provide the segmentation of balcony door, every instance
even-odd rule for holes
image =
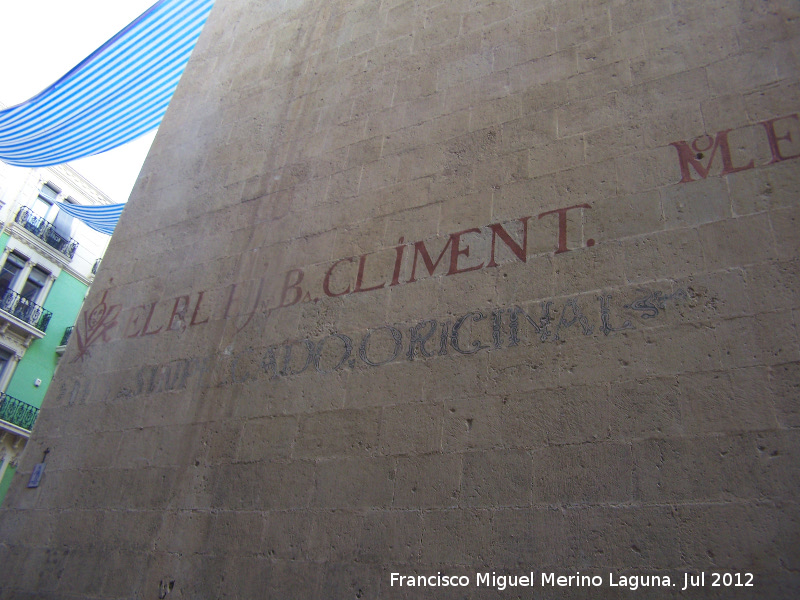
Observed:
[[[48,273],[35,265],[31,271],[20,292],[21,298],[34,303],[41,304],[41,293],[47,280]]]
[[[32,212],[37,216],[43,219],[49,219],[52,215],[49,213],[52,211],[59,193],[54,188],[47,184],[43,184],[39,193],[31,208]]]
[[[10,365],[13,354],[4,348],[0,347],[0,392],[4,392],[5,390],[6,371],[10,368]]]
[[[24,267],[25,260],[15,254],[11,253],[8,256],[0,271],[0,297],[13,288],[15,280]]]

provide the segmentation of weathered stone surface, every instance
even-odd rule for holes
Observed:
[[[84,343],[68,347],[0,516],[0,598],[475,598],[752,598],[794,598],[800,588],[798,540],[800,301],[798,294],[800,123],[797,8],[793,2],[565,0],[561,1],[217,0],[93,286],[75,333]],[[469,584],[421,589],[399,584],[393,576],[464,577]],[[670,588],[611,586],[610,576],[671,577]],[[478,583],[478,575],[529,576],[537,589]],[[753,574],[753,587],[712,587],[712,573]],[[562,587],[541,577],[600,576],[603,585]],[[27,478],[48,447],[47,470],[38,489],[26,489]],[[685,575],[702,573],[707,585],[681,592]]]

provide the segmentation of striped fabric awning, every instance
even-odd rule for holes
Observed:
[[[112,235],[122,212],[126,204],[96,205],[85,206],[62,203],[57,203],[59,210],[81,220],[81,221],[94,230],[107,235]]]
[[[9,164],[19,166],[47,166],[60,164],[115,148],[158,126],[162,118],[212,6],[214,0],[159,0],[153,6],[55,83],[28,101],[0,112],[0,159]]]

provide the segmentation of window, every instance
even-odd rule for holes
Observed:
[[[34,202],[31,210],[39,217],[46,218],[49,211],[56,201],[59,192],[55,187],[50,184],[43,184],[37,198]]]
[[[38,267],[33,267],[20,292],[20,296],[31,302],[39,303],[41,290],[43,289],[47,280],[48,274],[47,272]]]
[[[32,264],[23,256],[15,252],[10,252],[0,270],[0,310],[13,316],[44,332],[52,314],[41,306],[50,288],[50,273],[41,267]]]
[[[0,347],[0,380],[2,380],[3,376],[6,371],[13,356],[13,354],[5,349]]]
[[[56,201],[60,193],[59,189],[48,182],[41,186],[39,193],[30,206],[25,206],[20,209],[15,218],[15,222],[48,245],[71,260],[74,256],[78,246],[77,242],[71,238],[73,225],[73,217],[59,210],[59,205]],[[75,203],[73,198],[64,198],[65,203]]]
[[[11,288],[16,277],[23,268],[25,264],[25,259],[14,253],[10,253],[0,271],[0,294],[4,294]]]
[[[42,291],[45,287],[50,273],[38,266],[34,266],[26,273],[27,259],[13,251],[8,256],[0,271],[0,294],[4,295],[10,291],[16,292],[27,304],[31,302],[41,304],[43,300]]]
[[[0,393],[4,393],[7,387],[9,378],[13,372],[14,368],[13,360],[15,353],[0,346]],[[15,412],[16,407],[13,402],[7,405],[4,403],[0,404],[0,419],[7,421],[11,421]]]

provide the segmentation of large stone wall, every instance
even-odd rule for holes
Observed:
[[[797,3],[791,0],[443,0],[218,0],[94,284],[0,517],[1,598],[645,598],[792,598],[800,585],[798,490],[800,350],[797,333],[800,112]],[[436,575],[466,577],[467,586],[418,589],[399,577]],[[27,489],[27,479],[49,448],[41,486]],[[502,591],[490,574],[534,577]],[[558,577],[578,574],[597,578],[560,588]],[[705,584],[682,591],[687,573]]]

